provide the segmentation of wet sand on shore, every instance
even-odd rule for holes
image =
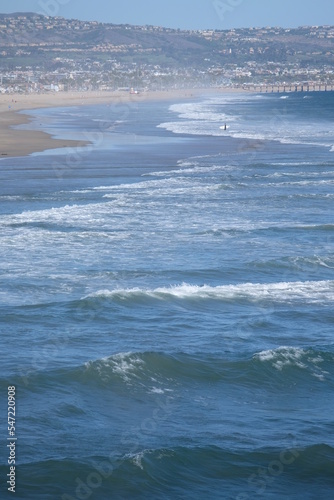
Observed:
[[[35,130],[18,130],[12,127],[29,123],[33,120],[29,115],[29,110],[44,108],[63,107],[100,104],[113,104],[124,105],[139,102],[158,100],[189,99],[208,93],[227,92],[241,92],[236,89],[209,89],[152,91],[136,94],[128,92],[104,92],[68,93],[62,92],[49,94],[9,95],[0,95],[0,158],[26,156],[32,153],[58,148],[69,147],[79,147],[88,144],[88,142],[63,139],[56,139],[46,132]]]

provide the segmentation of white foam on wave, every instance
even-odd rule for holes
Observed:
[[[181,164],[180,163],[180,167],[176,169],[172,169],[167,171],[163,171],[151,172],[143,174],[142,177],[169,177],[174,176],[187,175],[199,173],[207,173],[221,171],[225,171],[226,169],[233,168],[226,165],[199,166],[198,164],[190,162],[185,162]]]
[[[314,171],[310,172],[304,171],[299,171],[297,172],[274,172],[276,173],[266,175],[262,174],[256,174],[252,176],[246,177],[252,179],[253,177],[261,179],[269,179],[273,178],[278,179],[283,178],[312,178],[319,178],[320,174],[322,176],[334,177],[334,171]],[[327,179],[322,179],[315,182],[327,182]],[[305,179],[302,181],[297,182],[305,182]],[[280,164],[273,164],[276,165]]]
[[[24,199],[24,197],[16,195],[0,195],[0,201],[17,201],[23,199]]]
[[[294,167],[299,166],[314,166],[316,162],[312,161],[313,162],[306,161],[296,162],[298,161],[293,161],[291,162],[272,162],[271,165],[274,166],[290,166]],[[294,174],[297,175],[298,175],[298,173]]]
[[[272,362],[274,367],[281,371],[284,366],[295,364],[298,366],[304,366],[300,361],[302,357],[305,353],[305,350],[301,348],[283,346],[276,349],[262,351],[254,355],[254,358],[259,360],[263,362]]]
[[[175,134],[195,135],[218,136],[216,137],[225,135],[224,133],[217,125],[213,127],[211,122],[199,121],[180,121],[178,122],[166,122],[162,123],[157,126],[158,128],[162,128],[166,130]]]
[[[225,113],[223,109],[224,105],[231,102],[230,99],[219,97],[208,99],[201,102],[180,103],[170,106],[169,110],[178,115],[179,120],[161,123],[156,127],[165,129],[176,134],[204,135],[219,136],[226,135],[225,124],[230,128],[230,124],[238,121],[238,117],[234,115]]]
[[[55,224],[62,226],[70,225],[72,226],[78,224],[81,231],[83,227],[91,228],[95,227],[98,223],[101,230],[105,225],[109,227],[106,220],[110,213],[110,208],[114,210],[115,201],[96,203],[66,205],[61,207],[51,208],[41,210],[25,211],[21,213],[7,215],[2,218],[1,225],[6,226],[14,226],[20,224],[41,224],[39,223]],[[121,209],[127,203],[122,195],[118,195],[117,203]]]
[[[127,386],[144,389],[147,394],[162,395],[166,393],[170,394],[175,390],[166,387],[166,381],[165,377],[161,377],[150,365],[149,359],[143,359],[143,354],[132,352],[121,352],[105,358],[85,363],[86,370],[95,372],[104,383],[110,383],[115,376],[120,378]],[[173,380],[169,378],[169,381]]]
[[[178,177],[171,175],[167,177],[130,184],[124,184],[117,187],[111,185],[110,192],[103,195],[104,199],[114,198],[116,192],[125,190],[131,194],[136,194],[140,193],[141,196],[146,195],[151,198],[157,195],[160,196],[194,194],[199,195],[203,193],[219,190],[219,185],[208,185],[193,178],[189,178],[189,176],[182,175],[182,171],[180,171]]]
[[[204,135],[217,137],[227,135],[235,138],[262,141],[278,141],[285,144],[304,144],[329,148],[334,152],[333,139],[334,131],[318,124],[318,128],[303,122],[299,123],[285,119],[279,120],[276,112],[272,111],[272,120],[265,124],[260,122],[256,124],[248,121],[245,117],[233,115],[223,111],[228,104],[230,111],[232,106],[252,101],[255,96],[243,96],[239,98],[218,96],[201,102],[174,104],[169,110],[178,115],[179,120],[161,123],[158,127],[163,128],[175,134]],[[284,96],[280,98],[288,100],[289,96]],[[227,123],[228,131],[224,130]]]
[[[158,300],[175,299],[203,299],[226,300],[269,301],[280,303],[298,301],[303,301],[303,303],[322,303],[327,304],[334,300],[334,281],[308,281],[306,282],[286,282],[263,284],[248,283],[235,285],[228,285],[213,287],[205,285],[199,286],[187,284],[151,289],[142,289],[138,288],[128,289],[102,290],[93,293],[83,298],[106,298],[122,300],[124,301],[144,297],[153,298]]]
[[[295,145],[303,144],[308,146],[323,147],[329,148],[332,147],[332,144],[325,142],[316,142],[310,132],[310,136],[304,136],[296,130],[290,129],[290,135],[282,135],[279,130],[271,130],[263,131],[263,133],[249,130],[234,130],[230,132],[231,137],[239,139],[243,139],[259,141],[276,141],[282,144],[286,144]],[[286,129],[283,133],[287,134]],[[214,135],[220,135],[219,133]]]
[[[199,103],[188,103],[176,104],[172,105],[169,109],[174,112],[178,114],[180,118],[187,120],[203,121],[221,123],[227,120],[234,121],[237,117],[230,116],[222,112],[218,112],[213,109],[213,106],[218,104],[221,105],[223,101],[216,101],[210,100]]]
[[[145,364],[141,358],[134,353],[130,352],[120,353],[95,361],[90,361],[85,364],[86,369],[88,370],[92,369],[97,372],[103,381],[106,382],[110,379],[110,373],[117,375],[126,382],[131,382],[131,379],[138,378],[138,369],[142,368]]]
[[[282,187],[291,186],[313,186],[330,185],[334,184],[334,180],[328,179],[324,179],[322,180],[308,180],[283,182],[271,183],[266,184],[266,186]]]
[[[324,380],[328,372],[324,370],[322,370],[320,366],[325,360],[321,355],[313,351],[302,348],[287,346],[282,346],[275,349],[262,351],[254,355],[253,358],[265,363],[270,363],[276,370],[281,371],[288,367],[296,367],[302,370],[309,370],[312,376],[322,381]]]
[[[264,142],[267,141],[276,141],[281,143],[294,145],[303,144],[311,146],[331,148],[330,151],[334,151],[332,142],[324,142],[324,133],[319,135],[319,142],[317,142],[317,138],[312,131],[303,134],[298,130],[294,128],[281,130],[273,128],[265,129],[262,132],[257,129],[252,129],[240,123],[228,126],[228,130],[224,130],[213,121],[196,120],[182,120],[174,122],[165,122],[158,125],[158,128],[162,128],[168,131],[178,135],[182,134],[187,135],[221,137],[229,136],[236,139],[241,139]]]
[[[329,257],[325,258],[315,255],[315,256],[309,258],[305,257],[299,257],[291,258],[291,262],[293,262],[298,267],[304,264],[311,266],[322,267],[324,267],[330,269],[334,269],[334,265],[330,265],[334,263],[333,258]]]
[[[168,450],[161,450],[159,454],[156,453],[156,450],[150,449],[146,449],[140,452],[127,454],[123,457],[123,459],[127,459],[131,461],[133,465],[134,465],[142,470],[144,470],[144,462],[146,457],[150,457],[151,455],[155,455],[154,459],[157,460],[161,460],[166,457],[170,458],[174,456],[174,451]]]
[[[94,188],[95,191],[110,191],[111,193],[126,190],[124,191],[148,190],[151,195],[151,188],[156,188],[160,189],[165,187],[170,188],[174,186],[179,187],[180,183],[180,179],[172,179],[174,178],[168,178],[149,180],[138,182],[133,183],[116,185],[106,186],[102,186]],[[191,185],[192,185],[191,180],[187,179],[183,179]]]

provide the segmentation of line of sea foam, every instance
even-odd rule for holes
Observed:
[[[326,281],[287,282],[269,283],[246,283],[235,285],[226,285],[213,287],[206,285],[199,286],[183,283],[185,284],[166,287],[161,287],[153,289],[143,289],[139,288],[127,289],[101,290],[94,292],[83,298],[83,300],[100,298],[124,302],[141,300],[146,299],[152,299],[164,301],[173,299],[176,300],[203,300],[236,301],[240,300],[252,302],[268,301],[277,303],[300,302],[308,303],[329,304],[334,300],[334,281],[330,280]]]

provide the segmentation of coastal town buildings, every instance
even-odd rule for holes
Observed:
[[[227,30],[182,31],[158,26],[140,26],[105,24],[94,21],[87,22],[27,13],[8,15],[0,14],[0,93],[33,93],[48,92],[131,89],[150,90],[181,87],[233,86],[247,88],[254,86],[268,90],[282,87],[287,89],[304,88],[308,90],[322,88],[331,89],[334,83],[334,26],[304,26],[292,29],[274,27]]]

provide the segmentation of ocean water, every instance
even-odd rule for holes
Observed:
[[[49,151],[24,158],[0,160],[0,308],[2,359],[0,370],[2,430],[1,461],[1,498],[13,498],[7,490],[7,386],[16,386],[16,498],[21,500],[198,499],[332,499],[334,484],[334,346],[333,342],[334,258],[333,252],[334,152],[334,93],[320,93],[207,95],[189,100],[90,106],[33,111],[34,125],[57,136],[91,141],[87,147]]]

